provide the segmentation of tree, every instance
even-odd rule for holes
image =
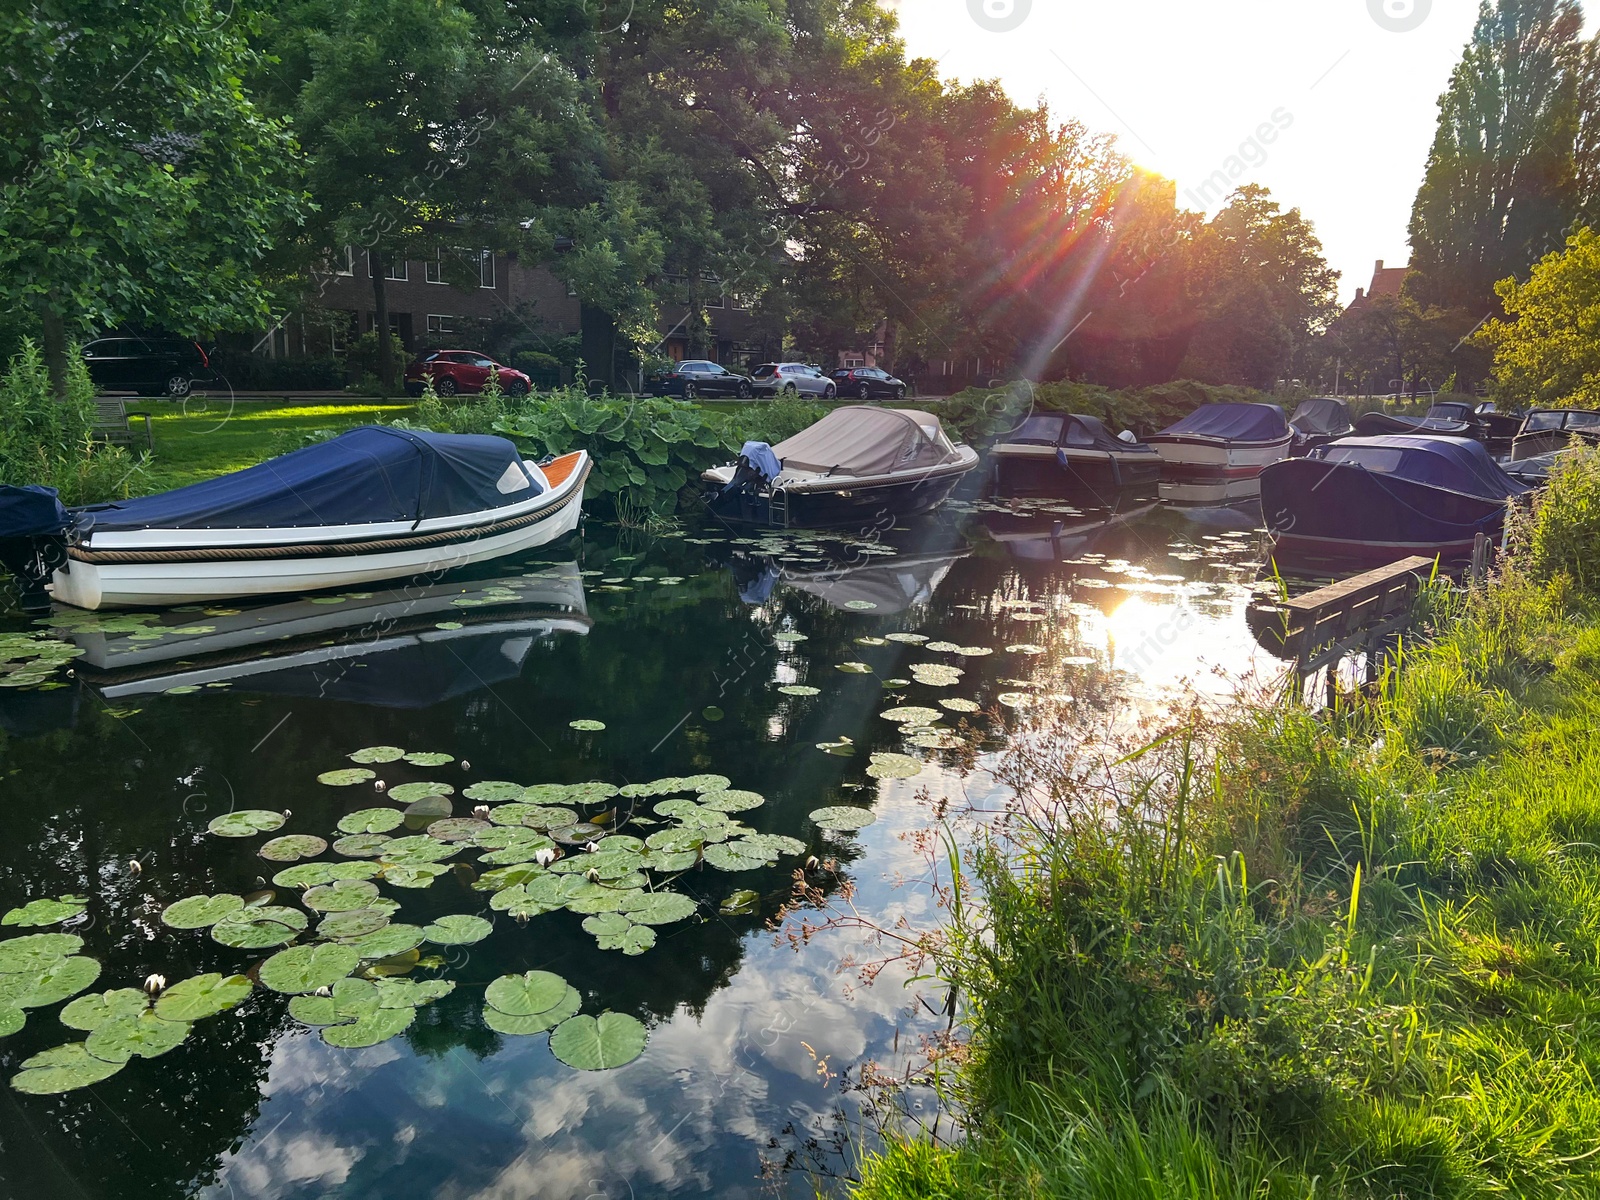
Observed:
[[[1546,407],[1600,408],[1600,236],[1586,227],[1568,239],[1564,251],[1547,255],[1533,269],[1526,284],[1509,277],[1497,284],[1497,293],[1511,321],[1492,320],[1477,336],[1494,351],[1493,376],[1498,394],[1516,403]]]
[[[192,334],[261,320],[267,308],[257,269],[274,231],[294,222],[303,209],[292,176],[294,144],[282,123],[263,117],[241,87],[241,77],[256,61],[245,40],[254,19],[248,10],[201,0],[153,0],[133,7],[113,0],[41,0],[0,14],[0,56],[8,74],[0,114],[0,291],[9,309],[28,307],[35,315],[53,392],[66,398],[69,339],[126,322],[142,322]]]
[[[1419,275],[1418,297],[1425,305],[1476,308],[1494,304],[1495,281],[1522,271],[1559,241],[1578,211],[1574,150],[1578,132],[1581,12],[1575,0],[1495,0],[1483,0],[1473,38],[1439,102],[1438,128],[1410,221],[1412,265]]]

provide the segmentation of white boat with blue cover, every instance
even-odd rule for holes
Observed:
[[[336,588],[427,575],[531,550],[575,529],[591,460],[581,451],[540,463],[525,461],[510,441],[496,437],[448,435],[370,425],[230,475],[154,496],[65,510],[48,488],[0,488],[0,558],[36,596],[46,586],[55,600],[87,609],[171,605]]]

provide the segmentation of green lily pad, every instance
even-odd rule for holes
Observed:
[[[380,895],[378,887],[370,881],[358,880],[337,880],[328,884],[312,888],[304,896],[303,901],[307,907],[320,912],[338,912],[368,908]]]
[[[97,980],[101,972],[99,961],[85,957],[73,956],[54,961],[32,980],[30,989],[13,1001],[16,1007],[25,1009],[43,1007],[65,1000],[85,990]]]
[[[875,823],[876,817],[870,810],[846,806],[833,806],[816,809],[809,814],[809,819],[823,829],[839,831],[859,830]]]
[[[525,830],[532,836],[528,839],[514,842],[501,849],[490,851],[480,855],[480,863],[496,867],[526,864],[535,861],[543,851],[555,848],[555,844],[552,840],[531,830]]]
[[[0,919],[0,926],[40,927],[60,923],[80,915],[87,909],[87,898],[68,894],[58,899],[41,898],[7,912]]]
[[[951,712],[966,713],[975,713],[981,711],[981,705],[970,700],[959,698],[943,698],[938,701],[939,706]]]
[[[383,834],[391,831],[403,824],[403,815],[394,810],[383,808],[369,808],[350,813],[339,820],[337,828],[342,832],[348,834]]]
[[[339,880],[372,878],[378,874],[380,869],[377,864],[368,862],[348,862],[326,863],[317,862],[298,865],[278,872],[271,878],[275,886],[307,888],[318,886]]]
[[[358,938],[378,931],[390,924],[390,915],[382,909],[367,907],[330,913],[318,923],[316,931],[319,937],[342,940]]]
[[[538,1035],[554,1028],[575,1014],[581,1006],[581,996],[576,989],[569,986],[555,1006],[543,1012],[526,1015],[513,1015],[504,1013],[490,1005],[484,1005],[483,1016],[486,1024],[492,1029],[504,1035],[517,1036]]]
[[[441,782],[419,782],[400,785],[389,790],[389,798],[396,804],[408,805],[429,797],[453,795],[455,790],[452,785]]]
[[[337,787],[354,786],[371,781],[377,778],[375,771],[364,768],[349,768],[325,772],[317,776],[317,781],[325,785]]]
[[[807,635],[798,632],[790,631],[784,631],[772,635],[772,640],[777,643],[782,644],[793,644],[809,640]]]
[[[11,1085],[16,1091],[36,1095],[57,1094],[89,1086],[110,1077],[122,1069],[122,1063],[108,1062],[90,1055],[84,1043],[71,1043],[49,1049],[24,1061],[18,1074],[12,1078]]]
[[[730,894],[719,907],[719,913],[728,916],[745,916],[757,914],[760,906],[760,895],[753,890],[745,889]]]
[[[21,1009],[13,1007],[0,1006],[0,1038],[9,1037],[20,1031],[26,1026],[26,1013]]]
[[[379,1008],[362,1016],[353,1023],[336,1025],[323,1028],[320,1035],[326,1044],[340,1048],[356,1049],[370,1047],[390,1039],[405,1031],[415,1020],[416,1008],[405,1007],[390,1009]]]
[[[163,910],[160,918],[164,924],[177,929],[196,929],[210,927],[220,920],[242,909],[245,905],[242,897],[232,894],[195,895],[176,902]]]
[[[425,835],[415,835],[392,840],[385,848],[381,859],[385,866],[402,863],[411,864],[440,862],[455,856],[463,848],[459,845],[444,843]]]
[[[690,897],[674,892],[650,892],[636,891],[623,898],[621,910],[635,924],[658,925],[672,923],[686,919],[697,911],[697,904]]]
[[[442,980],[428,980],[388,979],[375,980],[378,998],[378,1007],[386,1009],[417,1008],[430,1004],[452,993],[456,986],[454,982]]]
[[[421,927],[408,924],[392,924],[384,928],[345,944],[356,951],[361,959],[370,961],[391,958],[416,948],[425,939]]]
[[[561,1024],[552,1032],[550,1044],[553,1055],[566,1065],[582,1070],[599,1070],[615,1068],[633,1061],[642,1054],[647,1042],[648,1032],[642,1022],[627,1014],[604,1012],[597,1018],[585,1015],[574,1016]]]
[[[651,834],[646,840],[647,847],[652,850],[673,854],[696,852],[706,844],[706,835],[704,829],[663,829]]]
[[[509,1016],[530,1016],[554,1010],[563,1000],[569,986],[561,976],[545,971],[531,970],[524,973],[501,976],[490,983],[484,996],[490,1006]]]
[[[382,833],[349,834],[335,841],[332,847],[336,853],[348,858],[374,858],[382,855],[393,839]],[[397,811],[393,815],[399,820],[404,820]]]
[[[292,997],[289,1003],[289,1013],[297,1020],[311,1026],[329,1026],[349,1023],[378,1010],[380,994],[374,982],[357,978],[345,978],[332,985],[332,996],[300,995]]]
[[[294,834],[273,839],[264,844],[258,851],[259,855],[269,861],[291,863],[304,859],[313,858],[327,851],[328,843],[320,837],[304,834]]]
[[[872,669],[868,664],[857,662],[847,662],[836,665],[838,670],[848,673],[865,675],[873,673]]]
[[[68,1028],[89,1032],[115,1017],[136,1016],[150,1008],[149,998],[144,991],[134,988],[122,988],[78,997],[62,1009],[58,1019]]]
[[[765,797],[756,792],[744,790],[725,790],[701,795],[700,804],[705,808],[724,813],[732,813],[751,810],[765,804]]]
[[[485,872],[474,882],[473,889],[482,891],[496,891],[529,883],[550,873],[546,869],[535,864],[516,864]]]
[[[584,732],[596,732],[605,730],[606,726],[604,722],[591,719],[581,719],[569,722],[570,727],[576,730]]]
[[[362,749],[352,753],[348,756],[351,761],[362,764],[387,764],[402,759],[406,753],[402,748],[390,746],[375,746]]]
[[[519,822],[523,827],[540,832],[548,832],[554,829],[567,827],[578,823],[578,814],[572,809],[560,806],[540,805],[518,806],[524,810],[519,813]],[[492,815],[497,816],[506,810],[501,808]]]
[[[55,962],[77,953],[84,946],[83,939],[75,935],[56,933],[44,933],[16,937],[0,942],[0,974],[13,973],[39,974]]]
[[[731,787],[731,778],[718,774],[701,774],[683,778],[682,782],[686,790],[701,793],[721,791]]]
[[[117,1016],[96,1027],[86,1038],[84,1045],[92,1056],[109,1063],[123,1064],[134,1058],[156,1058],[176,1048],[189,1034],[192,1026],[186,1022],[165,1020],[149,1010],[134,1016]]]
[[[279,952],[262,963],[258,973],[263,986],[284,994],[302,994],[328,987],[355,971],[360,962],[360,955],[349,946],[335,943],[296,946]]]
[[[214,818],[208,825],[208,831],[216,836],[238,838],[252,837],[262,833],[271,832],[281,828],[285,820],[281,813],[262,810],[240,810]]]
[[[239,949],[264,949],[281,945],[292,940],[307,928],[310,920],[302,911],[285,907],[264,906],[257,908],[248,908],[224,918],[212,927],[211,937],[219,943]]]
[[[614,882],[625,878],[641,868],[641,853],[628,850],[619,850],[575,855],[552,864],[550,871],[555,874],[569,875],[574,874],[587,876],[593,873],[596,879],[606,882]]]
[[[742,871],[759,869],[767,865],[768,860],[762,856],[742,854],[737,848],[737,843],[726,843],[707,846],[704,851],[704,859],[706,863],[721,870],[730,871]]]
[[[549,831],[550,835],[555,841],[568,846],[581,846],[605,836],[604,827],[587,822],[578,823]]]
[[[884,711],[880,716],[887,720],[907,726],[931,725],[940,719],[940,713],[935,709],[922,706],[901,706]]]
[[[426,941],[435,945],[469,945],[478,943],[490,935],[493,930],[493,924],[484,918],[462,914],[451,914],[439,918],[423,928],[423,936]]]
[[[750,832],[745,834],[735,841],[728,843],[737,853],[752,857],[762,857],[770,861],[784,854],[797,855],[804,853],[807,848],[805,843],[794,838],[783,835]]]
[[[253,989],[250,980],[242,975],[223,976],[217,973],[209,973],[183,980],[162,992],[155,1004],[155,1014],[165,1020],[180,1022],[190,1022],[211,1017],[233,1008],[247,998]]]
[[[636,924],[620,913],[603,913],[587,917],[583,923],[584,929],[596,937],[598,948],[604,950],[621,950],[624,954],[632,956],[640,955],[654,947],[656,940],[655,930],[647,925]]]
[[[515,918],[526,919],[543,915],[565,907],[566,901],[564,897],[551,897],[531,889],[525,884],[517,884],[496,891],[490,900],[490,906],[494,911],[503,912]]]
[[[648,849],[641,856],[640,863],[642,868],[663,873],[677,873],[694,867],[700,860],[700,850],[692,850],[677,852],[653,849]]]
[[[494,804],[523,800],[526,790],[523,786],[511,781],[480,781],[467,788],[463,794],[465,798],[479,803]]]
[[[414,766],[423,767],[434,767],[446,765],[456,760],[454,755],[436,752],[412,752],[404,755],[404,761]]]
[[[776,690],[781,694],[798,697],[808,697],[820,695],[822,689],[806,685],[791,685],[779,686]]]
[[[875,602],[859,599],[853,599],[844,602],[843,607],[853,610],[860,611],[866,611],[875,609],[879,606]]]
[[[909,779],[921,774],[924,764],[913,756],[891,753],[873,753],[866,773],[872,777],[882,779]]]
[[[383,872],[383,878],[392,886],[411,889],[420,889],[430,887],[439,878],[449,872],[450,868],[441,864],[414,862],[387,864]]]
[[[437,840],[447,842],[464,842],[474,840],[477,834],[488,830],[492,827],[489,822],[469,817],[462,818],[449,818],[433,822],[428,829],[428,836]]]

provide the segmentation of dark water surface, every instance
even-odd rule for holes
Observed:
[[[74,931],[104,968],[92,991],[250,969],[273,951],[235,950],[160,922],[162,908],[190,894],[259,891],[283,865],[257,857],[265,837],[226,840],[206,833],[209,820],[233,809],[291,810],[282,832],[328,836],[346,812],[391,803],[369,785],[326,787],[315,779],[361,747],[383,744],[456,756],[445,767],[377,766],[386,784],[447,780],[458,818],[473,807],[459,793],[475,781],[630,784],[714,772],[767,799],[737,819],[807,846],[758,871],[690,870],[673,886],[699,902],[694,918],[657,927],[658,944],[638,957],[598,948],[576,913],[558,911],[521,922],[491,910],[470,869],[451,870],[426,889],[383,888],[402,905],[394,920],[422,925],[450,912],[493,917],[494,932],[478,945],[420,949],[444,960],[411,973],[457,984],[397,1038],[363,1050],[336,1049],[289,1016],[287,998],[260,986],[238,1009],[198,1022],[184,1044],[81,1091],[33,1097],[0,1085],[0,1193],[21,1197],[602,1197],[810,1195],[812,1180],[801,1171],[763,1171],[836,1129],[841,1074],[869,1059],[902,1069],[922,1036],[943,1028],[937,997],[891,973],[865,989],[837,962],[863,948],[860,934],[829,931],[797,952],[765,927],[807,854],[836,857],[862,911],[883,923],[937,921],[924,858],[909,837],[931,825],[928,797],[999,798],[992,771],[1012,734],[1043,703],[1148,709],[1196,687],[1222,693],[1259,655],[1243,621],[1259,550],[1252,508],[1178,509],[1144,501],[1092,512],[1061,502],[962,505],[878,540],[746,535],[694,527],[660,538],[594,525],[541,555],[420,590],[169,614],[66,633],[87,652],[53,688],[0,688],[0,776],[6,825],[0,849],[0,910],[73,892],[91,899]],[[547,1036],[501,1036],[483,1022],[484,986],[499,975],[536,968],[558,973],[581,992],[584,1013],[632,1013],[651,1029],[643,1056],[614,1070],[577,1071],[553,1057]],[[60,1004],[30,1010],[25,1029],[0,1041],[0,1076],[43,1049],[83,1038],[59,1023]],[[980,712],[946,712],[932,735],[881,718],[883,709],[969,699]],[[829,804],[870,808],[877,821],[858,832],[824,833],[806,815]],[[904,752],[927,764],[915,779],[870,777],[871,753]],[[722,900],[746,887],[761,894],[755,913],[722,915]],[[912,680],[915,663],[960,669],[945,687]],[[917,633],[954,651],[887,639]],[[276,888],[276,904],[296,905],[295,888]],[[604,721],[604,731],[575,731],[572,720]]]

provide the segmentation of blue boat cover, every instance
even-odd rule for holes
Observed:
[[[1003,443],[1039,444],[1077,449],[1090,449],[1102,452],[1128,453],[1153,450],[1137,442],[1126,442],[1114,436],[1098,418],[1081,414],[1053,413],[1032,413],[1012,430],[996,440]]]
[[[1284,438],[1290,431],[1284,412],[1278,405],[1259,403],[1217,403],[1203,406],[1156,436],[1161,437],[1175,436],[1204,437],[1241,442],[1269,442]]]
[[[543,489],[528,474],[513,443],[493,436],[447,435],[368,425],[235,473],[161,494],[79,510],[80,532],[163,529],[294,528],[419,520],[466,515],[505,507],[531,498]]]
[[[1344,439],[1311,451],[1309,458],[1361,467],[1369,471],[1485,499],[1507,499],[1530,490],[1506,474],[1480,442],[1456,438],[1396,435],[1392,436]]]
[[[36,485],[20,486],[0,486],[0,538],[48,537],[62,534],[70,523],[69,515],[60,502],[56,489]]]

